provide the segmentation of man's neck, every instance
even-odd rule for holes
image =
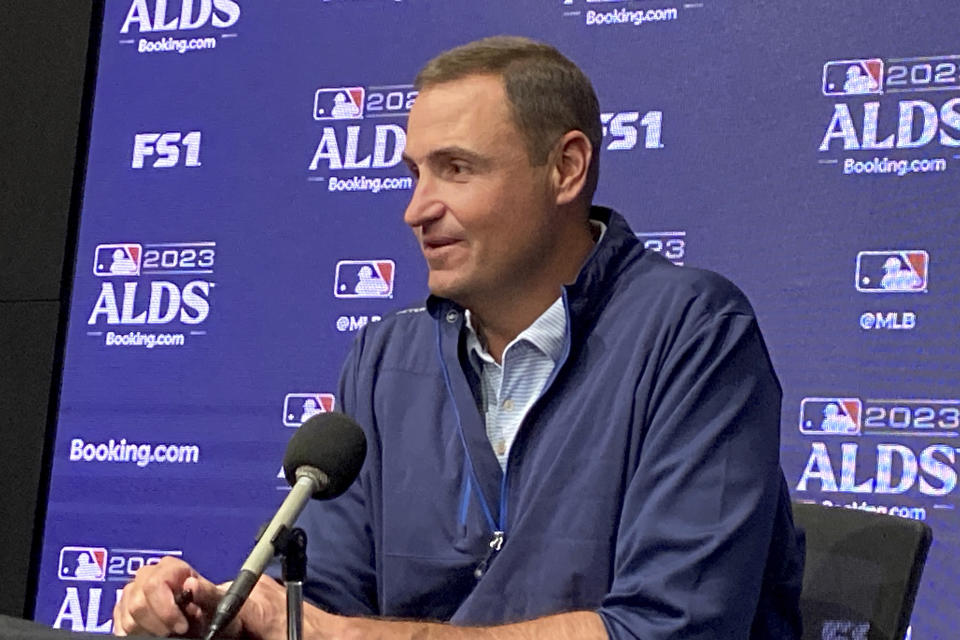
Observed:
[[[573,282],[594,245],[595,239],[592,226],[587,226],[571,236],[561,252],[556,252],[557,263],[544,270],[544,276],[536,285],[526,282],[522,290],[502,289],[489,298],[472,301],[465,306],[470,310],[472,323],[481,343],[496,362],[501,363],[503,352],[508,344],[527,328],[554,303],[561,294],[563,285]]]
[[[494,359],[497,363],[502,363],[502,357],[506,346],[533,323],[560,295],[560,288],[547,300],[539,296],[534,299],[528,296],[523,302],[504,305],[500,311],[493,311],[491,307],[483,307],[478,311],[471,307],[471,322],[482,346]]]

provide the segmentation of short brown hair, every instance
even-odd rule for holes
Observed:
[[[546,162],[550,151],[560,136],[571,130],[582,131],[591,143],[593,153],[584,192],[589,203],[596,187],[599,170],[599,154],[602,135],[598,100],[589,79],[576,65],[552,46],[526,38],[511,36],[497,36],[477,40],[443,52],[428,62],[415,77],[415,88],[420,90],[476,74],[496,74],[502,78],[514,121],[524,138],[531,163],[538,165]]]

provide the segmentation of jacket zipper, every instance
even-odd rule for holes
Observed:
[[[490,563],[501,549],[504,541],[507,516],[508,475],[505,468],[501,484],[500,517],[499,527],[494,526],[491,514],[487,513],[487,517],[493,531],[493,536],[489,543],[489,550],[484,558],[474,570],[474,577],[479,580],[485,573]],[[528,410],[528,414],[541,399],[552,384],[562,366],[568,358],[570,349],[569,333],[571,324],[566,289],[563,290],[562,296],[567,325],[567,335],[565,347],[560,359],[548,378],[541,391]],[[517,431],[518,434],[521,430],[526,419],[526,415]],[[481,496],[484,509],[486,511],[485,497]],[[507,465],[509,467],[509,453]]]
[[[493,536],[489,543],[489,550],[484,558],[474,570],[474,577],[478,580],[483,577],[490,562],[497,553],[501,550],[504,538],[504,531],[494,531]]]
[[[507,474],[505,470],[501,483],[500,518],[499,527],[494,521],[481,489],[477,487],[481,507],[493,532],[493,536],[488,544],[489,550],[483,559],[474,570],[474,577],[479,580],[485,573],[490,563],[501,549],[504,542],[507,505]],[[437,352],[447,390],[457,420],[458,432],[469,465],[468,482],[474,473],[472,462],[463,433],[462,421],[457,407],[442,350],[440,324],[438,319],[437,324]],[[567,317],[567,338],[564,351],[559,362],[552,372],[538,397],[533,404],[537,403],[552,384],[559,370],[569,355],[570,345],[569,341],[570,319],[566,288],[562,293],[564,309]],[[461,506],[460,519],[465,523],[469,491],[465,491]]]

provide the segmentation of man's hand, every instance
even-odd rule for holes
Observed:
[[[195,638],[202,636],[226,587],[215,585],[195,571],[191,566],[177,558],[165,557],[158,564],[141,567],[133,581],[126,585],[113,613],[113,634],[120,636],[134,634],[160,636],[182,635]],[[282,640],[285,636],[285,597],[283,589],[270,578],[262,576],[235,620],[221,632],[220,636],[226,638],[250,637],[265,640]],[[193,593],[192,602],[179,607],[175,601],[175,595],[188,590]]]

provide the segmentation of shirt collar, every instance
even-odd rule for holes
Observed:
[[[562,297],[558,297],[535,321],[512,340],[504,349],[504,354],[514,344],[525,341],[531,344],[556,363],[560,358],[565,336],[567,320]],[[481,342],[474,326],[472,315],[468,308],[464,313],[467,331],[466,342],[468,353],[486,363],[495,363],[494,359],[484,347]]]

